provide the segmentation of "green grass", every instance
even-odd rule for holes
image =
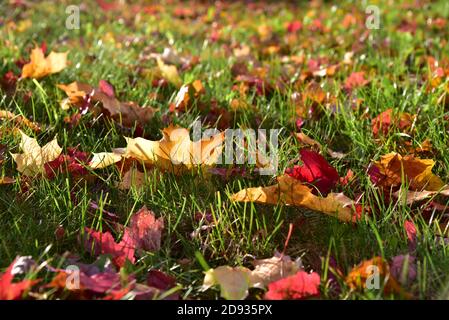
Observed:
[[[382,155],[393,151],[402,152],[406,140],[417,146],[428,138],[432,143],[436,174],[447,180],[449,164],[447,125],[448,111],[438,100],[447,84],[445,79],[432,93],[421,80],[428,72],[427,66],[419,64],[426,55],[441,59],[448,57],[447,28],[435,31],[426,26],[426,18],[449,18],[449,4],[441,1],[409,10],[419,25],[415,36],[397,31],[397,25],[408,16],[398,2],[379,1],[381,24],[354,55],[354,64],[321,81],[326,91],[337,96],[336,111],[325,107],[321,116],[306,122],[302,131],[329,148],[348,154],[342,159],[327,158],[343,177],[349,168],[354,171],[357,183],[341,189],[350,199],[362,194],[362,203],[372,208],[371,214],[356,225],[342,223],[328,216],[299,208],[238,203],[231,202],[230,195],[246,187],[272,184],[275,177],[254,175],[253,179],[237,177],[225,182],[218,176],[206,176],[192,172],[180,177],[156,169],[146,172],[150,180],[143,189],[118,190],[119,171],[114,167],[91,171],[95,179],[77,180],[63,173],[54,179],[30,179],[26,191],[18,184],[0,186],[0,266],[5,267],[18,255],[28,255],[56,266],[63,261],[65,252],[80,254],[84,262],[95,260],[85,252],[77,239],[85,226],[106,229],[112,227],[101,211],[88,209],[90,200],[95,201],[100,207],[119,215],[121,223],[127,223],[131,214],[144,205],[166,220],[160,252],[146,254],[127,270],[143,281],[146,271],[155,268],[174,276],[180,285],[182,298],[219,298],[219,290],[200,292],[204,271],[195,254],[199,251],[209,266],[249,264],[245,256],[271,257],[276,249],[282,252],[290,222],[295,227],[286,252],[293,257],[301,257],[307,270],[319,271],[322,279],[321,298],[356,299],[393,298],[379,291],[352,292],[340,277],[341,292],[326,288],[326,283],[331,273],[327,261],[332,256],[344,274],[361,261],[379,255],[388,259],[408,251],[403,221],[413,218],[419,231],[417,250],[417,279],[405,289],[419,299],[449,298],[449,246],[438,243],[438,215],[430,222],[422,217],[422,210],[399,202],[385,202],[366,174],[367,166]],[[321,33],[302,30],[293,45],[286,45],[284,23],[296,19],[309,23],[312,10],[307,3],[294,6],[282,2],[266,4],[267,10],[243,10],[245,4],[235,3],[216,13],[212,7],[194,5],[206,13],[202,18],[181,20],[172,15],[173,5],[164,5],[165,11],[155,16],[123,11],[123,20],[112,13],[105,13],[90,3],[83,6],[80,30],[65,29],[65,4],[43,1],[21,10],[5,4],[0,11],[0,76],[11,70],[20,73],[14,62],[21,57],[28,58],[31,47],[45,41],[49,49],[60,52],[70,50],[71,65],[60,73],[35,81],[24,79],[18,82],[14,95],[0,94],[0,108],[28,117],[42,126],[42,132],[36,136],[41,146],[57,135],[59,145],[64,148],[78,146],[81,151],[92,152],[108,151],[126,145],[123,136],[133,135],[133,130],[124,130],[105,118],[96,119],[90,114],[82,117],[79,125],[71,129],[63,120],[75,110],[62,111],[58,103],[66,96],[55,84],[78,81],[96,85],[101,78],[112,83],[121,101],[132,101],[159,109],[154,119],[144,127],[145,136],[158,140],[167,115],[175,123],[185,127],[204,115],[195,105],[189,112],[172,115],[169,106],[177,92],[176,87],[156,88],[143,70],[153,68],[156,61],[140,59],[146,51],[162,52],[165,47],[175,48],[181,55],[188,54],[200,56],[200,62],[191,69],[180,74],[185,83],[199,78],[207,89],[202,101],[208,105],[213,100],[228,110],[232,99],[238,97],[231,72],[235,57],[224,46],[248,45],[259,60],[270,67],[272,80],[280,79],[282,72],[281,53],[267,57],[256,43],[258,25],[267,24],[278,34],[286,55],[303,55],[308,58],[326,57],[333,63],[340,62],[365,29],[345,28],[341,25],[342,18],[354,8],[364,18],[364,10],[359,2],[343,1],[333,9],[331,2],[325,2],[318,10],[330,32]],[[277,89],[269,96],[259,96],[250,91],[246,99],[253,107],[235,112],[231,128],[282,128],[279,143],[279,174],[298,156],[299,145],[291,133],[295,131],[295,110],[289,99],[291,92],[304,90],[293,77],[284,93]],[[406,137],[396,130],[375,140],[370,125],[372,117],[389,108],[418,115],[413,132]],[[350,98],[342,90],[345,79],[351,72],[365,70],[371,82],[353,93],[364,101],[360,109],[350,109]],[[13,122],[1,121],[0,142],[11,152],[18,152],[19,136],[12,134]],[[207,211],[213,215],[216,226],[192,239],[191,233],[202,225],[195,218],[195,213]],[[0,170],[5,175],[19,177],[12,159],[8,152]],[[213,43],[208,40],[214,19],[222,27],[223,40]],[[12,29],[10,24],[30,19],[33,26],[22,32]],[[54,232],[60,224],[66,231],[63,240],[56,240]],[[251,291],[251,297],[262,297],[261,291]],[[387,37],[391,43],[389,49],[381,45]],[[50,274],[41,271],[39,276],[49,280]],[[23,96],[29,92],[32,97],[26,103]],[[158,99],[151,99],[151,93],[158,93]],[[23,129],[33,137],[32,130]]]

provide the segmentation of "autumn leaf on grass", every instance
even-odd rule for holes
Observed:
[[[391,275],[388,263],[381,257],[375,257],[371,259],[363,261],[352,269],[347,276],[345,282],[353,290],[373,289],[375,285],[383,286],[384,292],[387,294],[393,293],[394,294],[401,294],[408,299],[411,295],[405,292],[395,278]],[[379,280],[379,284],[375,282]]]
[[[21,115],[16,115],[13,113],[9,111],[5,110],[0,110],[0,120],[6,120],[10,121],[19,126],[24,126],[36,132],[40,132],[40,128],[39,125],[29,120],[25,117]]]
[[[96,256],[102,254],[111,254],[113,263],[119,268],[124,266],[126,261],[127,260],[134,264],[135,261],[134,255],[135,251],[135,244],[133,240],[130,236],[128,231],[126,229],[121,241],[117,243],[109,231],[104,233],[95,231],[92,229],[86,227],[85,230],[87,234],[84,240],[84,246],[86,250]]]
[[[353,89],[362,87],[369,83],[369,81],[365,79],[365,72],[361,71],[359,72],[355,72],[351,73],[349,77],[345,80],[344,89],[348,91],[352,91]]]
[[[158,69],[159,69],[161,76],[169,82],[171,83],[178,88],[182,86],[183,82],[180,76],[176,67],[176,66],[172,65],[168,65],[163,62],[163,60],[158,57],[157,60]]]
[[[409,130],[412,126],[416,116],[404,112],[395,114],[393,109],[388,109],[377,116],[371,121],[373,136],[377,137],[381,134],[386,135],[392,128],[396,127],[403,132]]]
[[[162,130],[163,138],[158,141],[153,141],[142,138],[126,138],[127,142],[127,146],[122,149],[117,149],[112,153],[102,153],[101,158],[105,160],[99,163],[100,156],[93,156],[97,160],[90,165],[93,167],[102,168],[116,160],[118,155],[126,159],[133,159],[149,165],[154,165],[162,170],[172,172],[176,174],[182,174],[198,166],[204,169],[214,165],[219,159],[223,148],[224,132],[215,135],[211,137],[194,142],[190,140],[189,131],[183,128],[171,126]]]
[[[241,300],[245,298],[248,294],[248,289],[252,287],[251,276],[251,272],[248,268],[242,267],[237,267],[221,266],[214,269],[210,269],[206,272],[202,288],[202,290],[206,290],[213,286],[217,284],[220,285],[221,291],[221,295],[224,299],[233,300]]]
[[[88,172],[86,168],[88,163],[88,153],[80,151],[76,148],[68,148],[66,154],[61,154],[55,159],[44,164],[45,173],[46,177],[50,179],[54,178],[57,174],[62,173],[69,173],[74,177],[85,176]]]
[[[401,200],[405,200],[405,204],[411,205],[415,203],[415,202],[419,202],[427,199],[432,197],[440,195],[445,197],[449,197],[449,186],[444,186],[444,187],[437,191],[429,191],[425,190],[421,191],[410,191],[402,189],[401,189],[394,193],[395,197]]]
[[[154,252],[160,250],[161,240],[161,234],[164,227],[164,222],[162,217],[157,219],[152,211],[148,209],[144,206],[131,217],[129,229],[129,234],[133,242],[136,249],[140,249]]]
[[[236,299],[240,300],[246,298],[249,288],[257,288],[264,289],[271,283],[292,275],[302,268],[301,260],[299,259],[292,261],[290,257],[277,253],[271,258],[256,260],[253,262],[254,270],[251,270],[245,267],[240,267],[221,266],[214,269],[210,269],[206,272],[203,284],[202,290],[206,290],[215,285],[219,285],[221,290],[221,296],[226,299]]]
[[[100,152],[102,153],[93,153],[93,156],[89,163],[89,167],[93,169],[97,169],[104,168],[118,162],[122,160],[122,156],[119,154],[104,152]]]
[[[266,288],[271,283],[294,274],[302,268],[302,263],[300,258],[293,261],[289,256],[276,252],[274,256],[270,258],[265,259],[255,260],[252,263],[255,267],[251,274],[252,277],[251,281],[253,286],[259,288]]]
[[[303,271],[299,271],[294,275],[287,277],[271,283],[268,286],[268,290],[265,295],[265,299],[272,300],[295,300],[319,296],[320,292],[319,290],[320,280],[320,275],[314,272],[310,273]]]
[[[57,274],[47,286],[48,287],[58,289],[75,291],[79,294],[85,294],[85,290],[94,294],[116,294],[124,292],[126,293],[132,288],[128,287],[122,287],[122,280],[120,275],[121,274],[109,271],[88,273],[85,272],[84,268],[79,268],[80,270],[78,276],[79,282],[76,287],[68,286],[67,283],[71,284],[70,278],[73,277],[73,271],[59,270]]]
[[[430,159],[422,159],[409,155],[404,157],[399,154],[393,152],[386,155],[382,156],[380,160],[375,162],[368,171],[371,181],[376,185],[384,189],[397,188],[401,186],[403,179],[404,179],[409,183],[409,187],[411,190],[420,191],[424,190],[431,191],[437,191],[443,188],[444,184],[442,180],[439,177],[432,173],[432,169],[435,164],[434,160]]]
[[[302,183],[302,182],[287,175],[284,175],[278,178],[278,183],[274,185],[266,187],[248,188],[240,191],[231,197],[233,201],[246,202],[252,202],[275,205],[279,203],[286,205],[292,205],[324,213],[328,215],[333,216],[344,222],[356,221],[360,218],[361,210],[360,205],[356,205],[353,201],[341,193],[330,193],[325,197],[317,196],[313,194],[313,190]]]
[[[17,282],[13,282],[14,277],[13,270],[16,261],[13,261],[4,273],[0,274],[0,300],[16,300],[21,298],[23,294],[40,280],[24,280]]]
[[[311,150],[304,149],[300,150],[301,159],[303,163],[302,165],[296,165],[292,168],[287,168],[285,173],[301,182],[308,183],[315,187],[318,190],[314,190],[315,195],[319,190],[319,193],[326,195],[334,188],[339,179],[338,172],[326,160],[326,159],[316,152]]]
[[[77,82],[73,82],[67,85],[63,84],[59,84],[58,87],[66,93],[70,103],[80,108],[83,113],[89,108],[92,108],[96,102],[101,103],[102,110],[115,121],[127,127],[131,127],[136,124],[145,125],[152,119],[156,110],[150,107],[141,107],[133,102],[120,102],[115,96],[115,92],[112,86],[104,80],[100,80],[98,89],[87,84]],[[61,105],[66,106],[67,102],[62,102]]]
[[[36,46],[31,53],[30,59],[31,61],[23,66],[22,73],[22,78],[33,78],[38,79],[47,76],[47,75],[57,73],[63,70],[67,65],[67,58],[68,52],[62,53],[57,53],[52,51],[46,58],[42,49],[42,48]]]
[[[30,137],[21,131],[19,129],[22,138],[20,146],[23,152],[22,154],[12,154],[12,156],[17,165],[17,170],[27,176],[33,176],[45,173],[45,164],[56,159],[61,154],[62,150],[55,137],[51,142],[47,143],[44,147],[40,147],[36,139]]]
[[[319,142],[306,135],[305,133],[301,132],[297,133],[296,132],[296,137],[301,144],[310,147],[315,147],[318,149],[322,149],[323,147]],[[327,148],[326,151],[332,158],[335,158],[340,159],[345,157],[346,155],[345,154],[340,152],[336,152],[329,148]]]
[[[143,186],[144,186],[146,181],[149,181],[146,176],[144,172],[142,172],[135,168],[131,168],[127,171],[126,171],[121,180],[118,184],[118,188],[121,190],[128,190],[134,187],[135,189],[140,190],[141,190]]]

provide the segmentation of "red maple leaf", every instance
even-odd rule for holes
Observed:
[[[409,220],[407,220],[404,222],[404,226],[407,236],[407,237],[410,243],[414,243],[416,241],[416,237],[417,231],[413,221]]]
[[[309,183],[316,187],[320,193],[325,195],[331,191],[339,180],[338,172],[326,160],[326,159],[316,152],[311,150],[304,149],[300,150],[301,159],[303,163],[302,165],[296,165],[292,168],[287,168],[285,173],[300,181]]]
[[[268,286],[268,290],[265,295],[265,299],[272,300],[283,300],[302,299],[314,296],[319,296],[320,276],[314,272],[310,274],[304,271],[300,271],[292,276],[287,277],[271,283]]]
[[[12,273],[13,268],[16,261],[13,261],[4,273],[0,275],[0,300],[16,300],[21,298],[25,291],[26,291],[35,284],[41,280],[23,280],[19,282],[13,283],[14,276]]]
[[[59,173],[63,173],[65,172],[70,173],[73,177],[85,175],[89,172],[86,169],[88,162],[88,153],[79,151],[77,148],[67,148],[67,154],[61,154],[55,159],[45,164],[44,167],[47,178],[52,179]]]
[[[127,259],[132,263],[136,262],[134,256],[135,250],[135,246],[134,242],[130,236],[128,231],[126,228],[122,240],[117,244],[110,232],[98,232],[86,227],[87,236],[84,243],[85,248],[90,252],[95,255],[104,254],[108,254],[112,255],[112,260],[115,265],[120,268],[124,266]]]
[[[344,88],[349,91],[354,90],[352,89],[357,88],[365,86],[369,81],[365,79],[365,72],[361,71],[362,72],[355,72],[351,73],[349,77],[345,80]]]
[[[132,216],[129,229],[129,233],[132,240],[134,244],[137,249],[141,249],[149,251],[157,251],[160,249],[161,241],[161,232],[164,227],[164,223],[162,218],[157,219],[152,211],[147,209],[145,205],[137,212]]]

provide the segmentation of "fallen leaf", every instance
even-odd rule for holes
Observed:
[[[310,184],[316,188],[320,193],[325,195],[331,191],[339,180],[338,172],[326,160],[326,159],[316,152],[311,150],[301,149],[300,152],[301,159],[303,163],[302,165],[296,165],[292,168],[287,168],[285,173],[298,180]]]
[[[93,153],[93,158],[90,160],[89,165],[92,169],[97,169],[104,168],[118,162],[122,159],[122,156],[118,154],[114,153],[111,153],[104,152],[100,153]]]
[[[231,197],[232,201],[247,202],[252,202],[275,205],[279,203],[286,205],[291,205],[305,208],[324,213],[337,218],[342,221],[346,222],[357,221],[360,217],[361,211],[361,207],[357,205],[350,199],[341,193],[329,193],[326,198],[314,195],[311,189],[298,180],[293,178],[288,175],[284,175],[278,178],[278,184],[266,187],[248,188],[240,191]]]
[[[369,81],[365,79],[365,72],[361,71],[362,72],[355,72],[351,73],[349,77],[345,80],[344,88],[349,91],[353,90],[353,89],[362,87],[369,83]]]
[[[135,168],[131,168],[124,174],[119,184],[118,183],[118,188],[121,190],[128,190],[132,188],[139,189],[140,189],[144,186],[146,181],[149,181],[146,177],[145,173]]]
[[[173,172],[176,174],[181,174],[192,169],[196,166],[201,166],[202,169],[206,169],[218,162],[223,148],[224,132],[219,133],[211,137],[194,142],[190,140],[188,129],[172,126],[162,130],[163,138],[158,141],[153,141],[142,138],[124,138],[128,141],[126,148],[114,150],[114,154],[126,158],[142,161],[146,164],[154,165],[163,170]],[[107,163],[113,164],[108,160],[116,157],[106,153]],[[99,167],[98,160],[93,164]],[[100,167],[105,167],[105,165],[100,165]]]
[[[295,134],[299,142],[303,145],[312,147],[316,147],[317,149],[321,149],[323,148],[321,144],[317,141],[308,136],[304,133],[300,132]],[[345,154],[340,152],[336,152],[329,148],[327,148],[326,151],[332,158],[342,159],[346,156]]]
[[[373,119],[371,123],[373,135],[376,137],[381,133],[386,136],[391,129],[395,127],[403,132],[411,128],[416,117],[416,116],[410,114],[405,112],[396,114],[394,113],[393,109],[388,109],[377,116]]]
[[[443,188],[444,184],[440,178],[432,173],[432,169],[435,163],[432,159],[420,159],[410,155],[402,157],[401,155],[393,152],[386,155],[382,156],[380,160],[375,162],[368,172],[373,183],[380,187],[385,189],[396,188],[401,186],[403,178],[407,180],[410,189],[418,191],[426,190],[431,191],[437,191]]]
[[[57,53],[52,51],[46,58],[42,49],[42,48],[36,46],[31,53],[30,59],[31,61],[23,66],[22,73],[22,78],[32,78],[39,79],[48,75],[60,72],[67,66],[67,58],[68,52],[62,53]]]
[[[163,62],[163,60],[158,57],[157,60],[157,64],[160,72],[163,78],[174,85],[174,86],[179,88],[182,86],[183,82],[179,75],[177,68],[173,65],[168,65]]]
[[[157,110],[150,107],[141,107],[133,102],[121,102],[114,96],[115,92],[112,86],[104,80],[100,80],[99,88],[95,88],[87,84],[77,82],[73,82],[67,85],[59,83],[58,88],[62,89],[66,93],[71,104],[77,106],[83,110],[89,108],[89,105],[100,102],[104,112],[115,121],[127,127],[131,127],[136,124],[145,125],[154,117],[154,114]],[[64,101],[60,104],[65,108],[67,103]]]
[[[36,140],[26,135],[26,134],[19,130],[22,138],[20,146],[23,152],[22,154],[11,154],[17,165],[17,170],[27,176],[34,176],[38,174],[45,174],[45,164],[56,159],[61,154],[62,150],[60,146],[58,145],[56,137],[50,142],[43,147],[40,147]]]
[[[292,262],[291,257],[277,253],[271,258],[252,261],[255,268],[251,273],[252,279],[252,286],[260,288],[266,288],[270,283],[295,274],[302,266],[300,258]]]
[[[164,222],[162,217],[157,219],[152,211],[147,209],[145,205],[131,217],[129,229],[129,235],[133,242],[136,249],[140,249],[154,252],[160,250],[161,240],[161,234],[164,227]]]
[[[84,241],[84,246],[86,250],[94,255],[106,254],[110,254],[112,256],[112,260],[117,267],[123,267],[126,261],[127,260],[134,264],[135,260],[134,256],[135,250],[135,245],[133,240],[126,229],[123,236],[121,241],[117,244],[110,232],[98,232],[86,227],[85,230],[87,234]]]
[[[202,290],[206,290],[215,285],[219,285],[221,290],[221,297],[228,300],[243,300],[248,294],[248,289],[252,286],[251,279],[251,272],[248,268],[242,267],[237,267],[221,266],[214,269],[209,269],[205,274]]]
[[[4,273],[0,274],[0,300],[16,300],[21,299],[25,292],[29,290],[33,285],[41,280],[23,280],[19,282],[13,282],[14,276],[12,272],[16,262],[16,260],[10,264],[10,265]]]
[[[375,285],[376,276],[379,276],[379,285],[384,287],[384,291],[386,294],[393,293],[403,294],[409,296],[404,291],[396,280],[391,274],[389,265],[382,257],[375,257],[373,258],[362,262],[351,270],[347,276],[345,281],[352,290],[362,290],[367,288],[370,289],[370,286]]]
[[[22,125],[36,132],[40,132],[40,128],[39,125],[29,120],[25,117],[20,115],[16,115],[13,113],[9,111],[5,110],[0,110],[0,119],[5,119],[15,123],[17,125]]]
[[[320,292],[319,289],[320,281],[320,277],[316,272],[308,273],[304,271],[300,271],[293,275],[273,282],[268,285],[268,290],[265,295],[265,299],[272,300],[294,300],[307,298],[319,296]]]

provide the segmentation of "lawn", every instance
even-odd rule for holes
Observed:
[[[374,1],[370,6],[364,1],[239,1],[235,2],[119,1],[30,1],[8,0],[0,6],[0,272],[0,299],[449,299],[448,177],[449,83],[449,1]],[[252,143],[264,141],[269,139],[272,132],[278,140],[253,160]],[[198,126],[201,133],[216,128],[213,139],[195,136]],[[245,132],[244,140],[225,138],[226,133]],[[243,153],[243,161],[223,159],[227,151],[231,156]],[[192,151],[200,144],[202,153],[195,160]]]

